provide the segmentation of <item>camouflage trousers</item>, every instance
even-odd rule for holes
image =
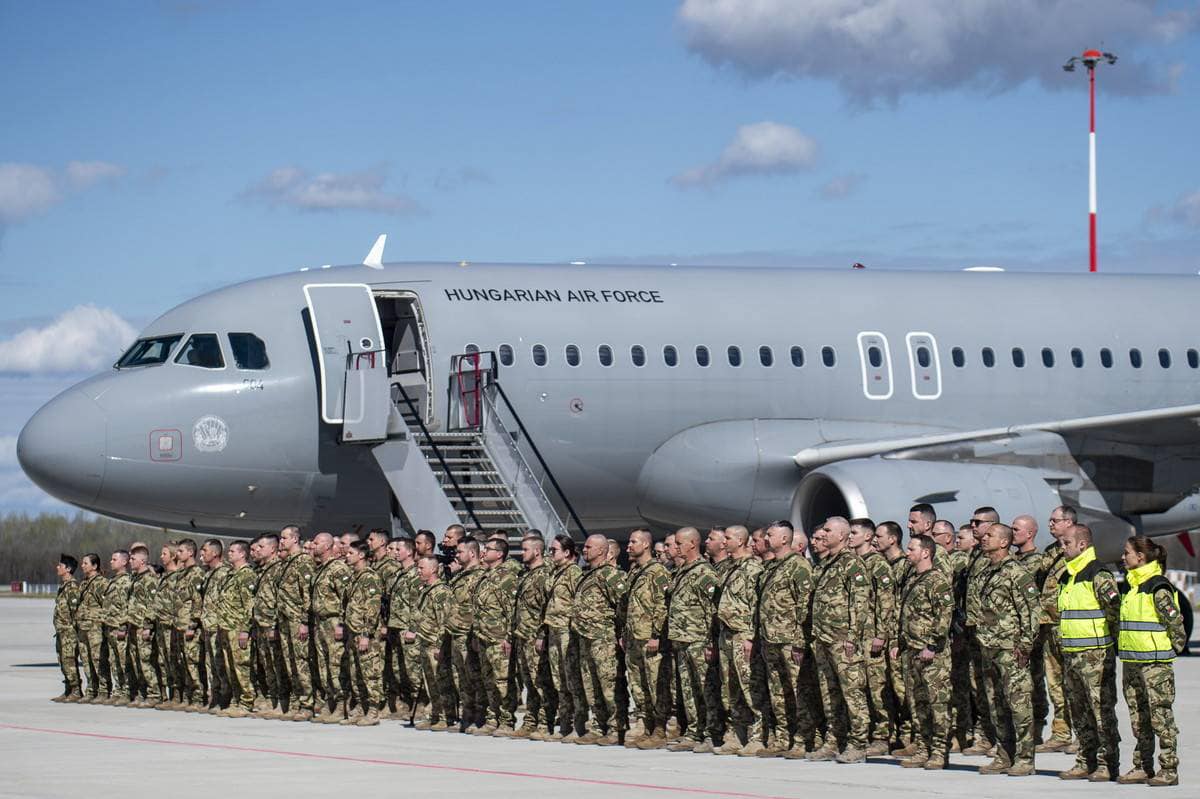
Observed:
[[[1043,741],[1043,733],[1049,714],[1049,702],[1047,697],[1044,652],[1044,640],[1039,629],[1035,639],[1028,666],[1031,675],[1032,691],[1033,736],[1035,745]]]
[[[480,671],[485,703],[484,708],[484,723],[499,727],[512,727],[514,720],[512,710],[509,703],[510,655],[506,654],[500,641],[486,641],[478,638]]]
[[[345,642],[335,638],[335,629],[341,621],[336,618],[326,618],[318,621],[314,631],[316,654],[313,673],[314,683],[320,686],[324,697],[322,707],[338,707],[349,695],[344,682],[343,669],[345,654]]]
[[[1178,730],[1174,718],[1175,682],[1173,664],[1169,662],[1154,662],[1142,663],[1122,662],[1122,683],[1124,696],[1129,710],[1134,742],[1133,765],[1149,774],[1154,774],[1155,737],[1159,745],[1159,764],[1162,770],[1177,770],[1179,765],[1178,750]]]
[[[126,627],[115,628],[106,626],[104,631],[105,637],[105,653],[111,682],[110,693],[113,697],[129,699],[128,675],[128,661],[127,632],[125,637],[118,637],[118,631],[125,633]]]
[[[847,655],[843,643],[828,644],[818,641],[813,644],[822,702],[826,715],[828,730],[825,741],[828,745],[831,735],[840,749],[850,748],[865,749],[868,741],[869,713],[863,651],[857,647],[854,655]]]
[[[690,642],[672,640],[671,644],[681,700],[687,720],[686,734],[689,739],[698,742],[702,741],[709,730],[707,715],[707,707],[704,694],[704,683],[708,669],[705,655],[707,646],[706,641]]]
[[[443,641],[430,642],[418,639],[410,644],[405,644],[406,655],[409,650],[415,651],[418,668],[418,688],[422,687],[429,700],[429,718],[431,722],[449,722],[439,671],[439,663],[443,656]]]
[[[761,738],[762,726],[761,713],[754,699],[753,692],[752,662],[754,657],[753,634],[749,632],[734,632],[722,627],[718,643],[719,681],[722,709],[728,722],[745,730],[747,742]]]
[[[261,675],[268,698],[281,709],[286,706],[289,696],[286,672],[283,665],[283,660],[279,637],[274,628],[256,627],[252,634],[254,640],[253,653],[255,664]]]
[[[452,634],[450,638],[451,672],[454,693],[458,696],[461,705],[459,717],[464,726],[481,725],[484,718],[485,696],[481,678],[479,655],[475,639],[466,634]]]
[[[229,677],[225,667],[224,657],[220,649],[219,634],[216,629],[209,631],[206,627],[204,635],[204,651],[206,670],[209,685],[208,702],[210,706],[227,706],[231,700],[231,693]]]
[[[312,676],[309,657],[309,642],[298,640],[300,622],[296,621],[281,620],[278,626],[278,639],[282,665],[287,677],[286,681],[288,686],[290,699],[288,703],[289,710],[313,710],[315,703]]]
[[[997,752],[1006,755],[1011,763],[1032,763],[1034,759],[1035,744],[1033,730],[1032,680],[1029,665],[1019,665],[1013,650],[1004,648],[982,647],[981,651],[986,668],[988,702],[997,736],[995,742],[1000,748]]]
[[[810,736],[816,731],[812,729],[811,719],[805,725],[806,710],[798,704],[797,690],[800,668],[792,658],[792,644],[762,643],[761,648],[761,658],[764,665],[772,729],[767,732],[779,746],[788,746],[793,730],[798,741],[810,746]]]
[[[647,641],[626,637],[624,643],[628,686],[633,702],[633,711],[632,720],[641,722],[648,733],[656,730],[665,731],[666,720],[662,715],[662,709],[660,705],[660,680],[663,661],[661,646],[652,653],[646,650]]]
[[[1112,773],[1119,768],[1119,743],[1120,739],[1116,714],[1116,669],[1114,649],[1111,646],[1074,652],[1064,652],[1064,673],[1066,694],[1071,708],[1071,720],[1078,736],[1079,748],[1076,758],[1076,765],[1091,771],[1100,763],[1106,764]]]
[[[203,700],[205,692],[205,687],[201,677],[201,665],[203,657],[202,646],[203,633],[198,629],[189,631],[185,628],[177,630],[179,634],[178,665],[183,692],[183,698],[190,703],[196,703]]]
[[[860,646],[864,660],[864,669],[866,677],[869,714],[869,725],[868,734],[869,740],[887,742],[892,740],[891,718],[892,716],[886,696],[888,689],[887,658],[882,650],[876,655],[871,653],[871,639],[867,638]]]
[[[987,697],[987,671],[980,644],[974,627],[968,628],[966,653],[969,665],[970,681],[970,695],[974,719],[973,736],[976,743],[985,740],[995,743],[996,733]]]
[[[950,672],[949,676],[951,688],[949,704],[949,719],[951,735],[958,740],[962,748],[967,748],[973,733],[975,722],[972,697],[970,655],[966,634],[953,636],[950,646]]]
[[[890,716],[890,728],[894,740],[908,742],[912,736],[912,726],[911,715],[906,697],[906,691],[904,671],[904,656],[902,652],[893,658],[891,652],[891,641],[885,645],[885,652],[887,676],[887,688],[885,696]]]
[[[156,656],[156,633],[144,628],[136,631],[135,639],[131,645],[131,660],[133,668],[132,686],[134,695],[141,695],[148,701],[157,703],[162,700],[161,677],[159,670],[159,662]]]
[[[231,706],[235,703],[248,710],[254,706],[255,696],[251,673],[251,645],[248,639],[243,647],[239,640],[239,634],[236,630],[219,629],[217,636],[217,644],[224,666],[224,671],[229,677],[231,697],[230,702]]]
[[[617,664],[615,638],[609,637],[592,639],[580,635],[578,639],[580,676],[587,705],[592,711],[592,721],[586,725],[590,731],[599,731],[618,724],[616,701],[616,678]]]
[[[547,646],[551,680],[556,702],[554,727],[565,732],[571,729],[578,729],[586,723],[587,708],[580,679],[577,642],[567,629],[549,628],[547,635]]]
[[[1041,626],[1039,637],[1041,643],[1046,690],[1054,712],[1053,739],[1061,741],[1069,741],[1071,737],[1070,711],[1064,691],[1063,655],[1058,624],[1046,624]]]
[[[105,692],[102,685],[104,669],[103,657],[104,635],[102,628],[79,630],[80,653],[87,681],[86,696],[97,697]]]
[[[393,674],[400,674],[399,685],[399,696],[401,700],[415,706],[428,699],[429,695],[425,687],[421,647],[417,642],[406,642],[403,638],[403,632],[397,632],[393,653]]]
[[[172,659],[172,651],[174,631],[171,627],[162,622],[158,622],[155,628],[153,646],[160,686],[162,699],[178,699],[179,695],[177,684],[177,676]]]
[[[906,649],[900,653],[905,680],[905,689],[912,720],[912,741],[918,753],[945,759],[948,755],[950,686],[951,657],[947,650],[936,653],[931,661],[923,661],[919,655],[920,650]]]
[[[346,648],[350,656],[350,694],[354,704],[362,711],[377,710],[381,709],[385,697],[383,681],[385,640],[377,634],[366,634],[366,647],[361,646],[362,639],[357,633],[352,634],[347,630]]]
[[[58,629],[55,636],[57,657],[63,679],[66,694],[80,693],[81,683],[78,666],[79,648],[79,642],[76,630],[72,627]]]
[[[530,639],[514,638],[513,642],[517,692],[524,690],[526,711],[522,723],[522,727],[531,731],[537,729],[548,729],[547,706],[547,693],[549,677],[547,657],[537,650],[537,644],[541,639]]]

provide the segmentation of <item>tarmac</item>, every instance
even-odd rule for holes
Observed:
[[[782,797],[849,797],[881,790],[895,797],[955,796],[1124,797],[1146,794],[1147,787],[1060,781],[1055,774],[1073,763],[1071,754],[1039,754],[1035,777],[980,776],[974,771],[989,758],[954,755],[943,773],[901,769],[892,758],[872,758],[868,764],[847,765],[579,746],[417,731],[391,720],[372,728],[344,727],[49,702],[62,688],[52,642],[51,599],[0,599],[0,797],[164,797],[182,799],[248,795],[266,798],[315,795],[370,796],[519,797],[569,795],[574,799],[597,797],[731,797],[751,799]],[[1200,796],[1200,657],[1178,659],[1176,717],[1180,728],[1181,786],[1160,793],[1167,796]],[[1121,722],[1123,769],[1131,763],[1128,718],[1123,702],[1117,707]]]

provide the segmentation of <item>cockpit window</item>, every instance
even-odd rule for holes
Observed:
[[[175,363],[213,369],[224,368],[224,363],[219,344],[217,334],[193,334],[187,341],[176,358]]]
[[[265,343],[256,335],[249,333],[229,333],[228,336],[231,349],[237,368],[245,370],[261,370],[269,367],[269,360],[266,352]]]
[[[159,337],[139,339],[127,350],[115,364],[115,368],[119,369],[155,365],[165,362],[177,344],[182,339],[182,335],[172,335]]]

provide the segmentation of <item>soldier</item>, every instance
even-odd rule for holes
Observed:
[[[369,549],[369,565],[379,576],[384,589],[384,595],[382,603],[382,621],[385,625],[390,612],[390,593],[387,589],[392,585],[399,570],[399,564],[388,554],[391,538],[389,531],[381,528],[373,528],[368,533],[366,541]],[[385,636],[383,662],[384,666],[383,679],[385,701],[380,711],[382,717],[386,718],[390,713],[390,702],[400,693],[399,675],[393,668],[397,644],[385,627],[381,634]]]
[[[1040,592],[1045,580],[1042,554],[1034,543],[1038,532],[1038,524],[1032,516],[1026,514],[1017,517],[1012,521],[1014,557],[1030,574],[1039,592],[1038,613],[1038,631],[1029,663],[1032,680],[1033,731],[1035,747],[1043,743],[1043,733],[1049,712],[1049,703],[1047,697],[1044,661],[1043,640],[1040,632],[1042,614],[1040,598]]]
[[[381,605],[383,594],[383,585],[379,575],[370,562],[370,550],[367,542],[355,541],[347,548],[346,561],[353,571],[353,577],[346,592],[342,631],[343,639],[350,653],[350,686],[354,707],[340,723],[344,725],[375,726],[379,724],[379,709],[383,703],[383,670],[384,642],[378,634],[381,623]]]
[[[654,749],[665,746],[665,718],[661,718],[659,688],[663,655],[663,634],[667,616],[666,593],[671,580],[670,572],[660,561],[652,557],[652,535],[647,529],[641,528],[631,531],[626,548],[630,568],[627,591],[622,605],[623,625],[622,647],[625,653],[629,689],[632,696],[634,709],[631,728],[626,733],[624,745],[629,748]]]
[[[876,526],[869,518],[851,519],[848,547],[863,560],[871,582],[872,600],[867,626],[868,634],[861,644],[864,652],[870,714],[868,755],[885,755],[889,753],[889,744],[892,739],[889,708],[885,696],[887,680],[887,663],[885,649],[890,632],[894,626],[893,620],[895,597],[891,565],[871,546]]]
[[[977,632],[980,616],[980,592],[989,561],[977,548],[968,557],[968,561],[962,572],[964,589],[963,608],[963,627],[964,655],[968,664],[969,684],[955,687],[962,696],[970,695],[974,718],[974,726],[972,731],[973,745],[962,750],[965,755],[988,755],[994,745],[996,734],[987,698],[987,676]],[[1000,520],[994,508],[985,506],[975,510],[970,521],[976,537],[981,537],[987,526]]]
[[[279,625],[279,579],[283,566],[279,551],[279,537],[272,534],[263,534],[257,540],[258,578],[252,613],[252,627],[253,653],[264,682],[265,696],[260,695],[255,703],[255,714],[260,718],[283,719],[290,696],[277,629]]]
[[[580,674],[587,703],[592,713],[576,743],[609,746],[619,743],[619,720],[616,716],[615,692],[616,686],[616,642],[618,634],[618,613],[626,587],[625,576],[608,563],[608,541],[603,535],[592,535],[584,542],[583,555],[588,568],[578,580],[572,605],[571,624],[578,641]]]
[[[321,686],[323,697],[319,710],[311,720],[315,723],[338,724],[344,717],[344,703],[348,695],[343,679],[344,639],[342,625],[345,597],[351,578],[351,569],[339,555],[340,547],[329,532],[320,532],[314,538],[313,555],[318,565],[313,578],[311,600],[312,635],[316,651],[312,682]]]
[[[751,551],[753,556],[765,564],[774,557],[767,535],[767,528],[758,528],[751,532]]]
[[[112,574],[102,596],[106,662],[110,683],[109,697],[99,703],[118,706],[129,705],[127,634],[128,618],[127,608],[130,579],[128,572],[129,552],[120,549],[110,555],[110,570]]]
[[[905,677],[903,665],[903,650],[895,649],[896,641],[892,638],[885,642],[889,712],[891,716],[891,727],[894,739],[900,745],[893,753],[903,756],[912,755],[912,749],[906,749],[911,738],[911,716],[906,698]],[[908,560],[905,552],[901,546],[903,531],[897,522],[887,521],[877,525],[872,540],[873,548],[888,562],[891,574],[893,610],[889,635],[893,637],[896,624],[895,615],[904,585],[914,567]],[[894,648],[900,655],[892,655]]]
[[[416,567],[421,587],[409,619],[409,627],[404,634],[406,644],[416,646],[421,666],[417,680],[429,699],[429,714],[415,720],[415,728],[442,731],[450,729],[447,709],[444,704],[438,665],[440,660],[448,655],[446,636],[446,622],[451,593],[449,586],[440,579],[441,566],[438,560],[430,554],[419,558]]]
[[[130,551],[130,561],[133,573],[131,580],[127,605],[133,639],[130,643],[132,670],[132,684],[135,689],[130,695],[140,697],[131,704],[135,707],[156,707],[163,699],[160,684],[159,663],[155,655],[155,630],[157,622],[156,606],[160,580],[149,565],[149,550],[143,545],[134,545]]]
[[[1060,541],[1065,532],[1077,522],[1077,512],[1074,507],[1064,505],[1054,509],[1049,516],[1049,532],[1054,539],[1042,553],[1041,576],[1041,629],[1040,636],[1047,693],[1054,712],[1050,739],[1037,747],[1037,751],[1072,751],[1070,709],[1065,699],[1063,675],[1063,656],[1059,631],[1058,588],[1067,568]]]
[[[175,610],[175,585],[179,568],[175,555],[177,543],[169,542],[161,548],[160,556],[163,570],[158,579],[158,586],[153,598],[155,650],[162,687],[162,701],[155,705],[156,710],[173,710],[182,707],[182,689],[174,656],[177,645],[174,628]]]
[[[104,617],[103,594],[108,582],[101,573],[99,555],[90,552],[82,558],[83,579],[76,616],[76,624],[82,651],[82,659],[87,679],[87,688],[81,702],[86,704],[95,703],[101,698],[104,663],[103,665],[103,621]]]
[[[762,717],[755,695],[752,672],[759,579],[763,571],[763,565],[750,554],[749,532],[744,526],[734,525],[725,530],[725,547],[731,566],[727,568],[717,596],[715,614],[718,636],[719,685],[722,708],[729,722],[721,745],[714,754],[729,755],[740,753],[744,745],[733,726],[734,722],[744,730],[745,743],[762,740]]]
[[[56,697],[51,701],[76,703],[82,698],[78,661],[79,644],[76,629],[76,615],[80,600],[80,586],[73,576],[79,564],[74,557],[63,553],[55,567],[60,584],[56,594],[53,618],[55,633],[56,652],[63,677],[64,693]]]
[[[1118,654],[1122,662],[1122,681],[1135,743],[1133,768],[1117,780],[1123,784],[1147,783],[1153,786],[1178,786],[1177,730],[1173,712],[1175,693],[1173,660],[1186,646],[1187,638],[1176,589],[1163,575],[1166,565],[1166,554],[1162,547],[1145,536],[1135,536],[1125,543],[1123,558],[1129,588],[1121,602]],[[1154,749],[1156,735],[1160,746],[1158,775],[1154,773]]]
[[[550,727],[546,691],[548,679],[548,665],[544,651],[536,645],[543,640],[543,614],[548,596],[551,567],[544,559],[545,541],[540,535],[528,535],[521,541],[523,569],[516,589],[512,629],[512,645],[516,667],[518,692],[522,686],[525,691],[526,713],[519,728],[511,736],[544,740]]]
[[[546,634],[544,648],[547,652],[552,686],[552,702],[555,718],[549,740],[572,741],[578,738],[578,731],[586,720],[586,707],[578,675],[577,648],[572,639],[570,627],[575,591],[582,572],[576,562],[575,541],[565,534],[558,534],[550,544],[551,573],[548,579],[547,597],[543,618]]]
[[[933,528],[937,520],[936,511],[930,503],[917,503],[910,508],[907,522],[910,538],[919,535],[932,536]]]
[[[419,646],[414,639],[408,642],[402,632],[413,629],[411,616],[415,611],[416,603],[421,590],[421,583],[415,559],[414,541],[406,538],[398,538],[388,544],[389,553],[399,568],[390,585],[386,587],[388,594],[388,617],[386,622],[391,639],[395,642],[393,648],[392,671],[397,678],[397,684],[400,691],[397,712],[401,718],[408,720],[416,716],[427,717],[427,712],[418,712],[418,705],[422,701],[423,669]]]
[[[449,635],[451,660],[448,673],[452,694],[459,698],[460,710],[458,714],[461,732],[472,732],[483,724],[485,699],[481,680],[478,650],[471,636],[472,620],[472,597],[479,582],[485,575],[479,560],[480,550],[478,542],[471,538],[466,538],[454,546],[456,568],[449,581],[452,598],[446,624]]]
[[[706,661],[712,645],[713,602],[719,584],[716,572],[700,555],[700,533],[692,526],[675,531],[675,544],[682,562],[674,574],[668,609],[668,626],[681,700],[687,721],[686,733],[680,740],[667,746],[668,751],[689,751],[712,752],[717,720],[708,715],[704,694],[704,681],[707,668]]]
[[[286,525],[279,532],[279,548],[282,558],[277,577],[277,629],[282,668],[289,691],[288,707],[290,720],[299,722],[310,721],[314,716],[315,698],[309,656],[310,619],[312,599],[312,584],[316,566],[312,556],[305,552],[301,540],[301,529],[295,525]]]
[[[229,707],[217,714],[229,718],[248,718],[253,710],[255,698],[251,675],[251,640],[253,600],[257,589],[258,576],[249,563],[250,546],[244,541],[236,541],[229,545],[229,562],[232,570],[227,581],[223,584],[216,610],[219,648],[230,683],[231,699]]]
[[[987,675],[988,704],[992,711],[997,737],[997,750],[992,762],[980,768],[980,774],[1006,774],[1010,776],[1028,776],[1034,774],[1034,755],[1032,689],[1030,661],[1037,633],[1038,591],[1033,576],[1009,553],[1014,539],[1012,528],[999,522],[987,526],[979,545],[991,564],[984,576],[980,591],[980,624],[977,631]]]
[[[509,667],[512,650],[510,637],[517,581],[507,564],[508,539],[492,537],[482,547],[481,562],[484,573],[471,596],[472,633],[478,652],[483,691],[485,699],[483,724],[473,733],[482,736],[500,733],[500,737],[511,737],[513,730],[513,714],[509,702]]]
[[[188,712],[207,712],[205,697],[205,687],[201,677],[203,633],[200,626],[203,574],[196,562],[198,550],[195,541],[185,538],[176,548],[176,560],[179,565],[174,584],[174,628],[178,645],[176,649],[176,661],[181,683],[181,707],[176,708]]]
[[[913,568],[913,575],[901,586],[891,657],[902,659],[913,730],[912,752],[900,762],[903,768],[945,769],[947,757],[949,682],[950,660],[948,648],[948,634],[954,603],[950,583],[944,572],[934,567],[933,561],[936,545],[930,536],[920,535],[909,540],[906,557]]]
[[[708,531],[705,540],[704,553],[713,567],[723,576],[726,566],[720,565],[724,563],[728,564],[728,553],[726,547],[725,527],[715,526]]]
[[[1067,780],[1086,779],[1097,783],[1116,779],[1119,767],[1119,736],[1115,711],[1116,697],[1114,641],[1119,627],[1120,594],[1112,574],[1097,561],[1090,528],[1076,523],[1060,539],[1066,561],[1066,572],[1059,586],[1060,637],[1063,651],[1066,695],[1071,707],[1071,717],[1080,739],[1074,767],[1058,775]]]
[[[200,618],[200,627],[203,634],[203,651],[209,684],[208,713],[213,714],[229,704],[232,697],[229,678],[225,668],[224,658],[219,645],[219,622],[217,612],[221,590],[225,582],[232,574],[232,569],[223,563],[224,547],[218,539],[208,539],[201,548],[201,559],[205,568],[202,589],[202,600]]]

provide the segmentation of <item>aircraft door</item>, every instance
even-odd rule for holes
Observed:
[[[866,397],[873,400],[885,400],[891,397],[893,392],[892,381],[892,366],[887,338],[881,332],[869,331],[859,333],[857,338],[862,368],[863,390]]]
[[[939,399],[941,392],[940,362],[934,337],[927,332],[909,332],[906,337],[906,341],[912,377],[912,391],[915,398],[923,400]]]
[[[318,354],[321,410],[321,420],[333,424],[343,424],[343,440],[377,440],[385,438],[390,401],[385,350],[378,312],[369,287],[364,284],[307,284],[304,288]]]

